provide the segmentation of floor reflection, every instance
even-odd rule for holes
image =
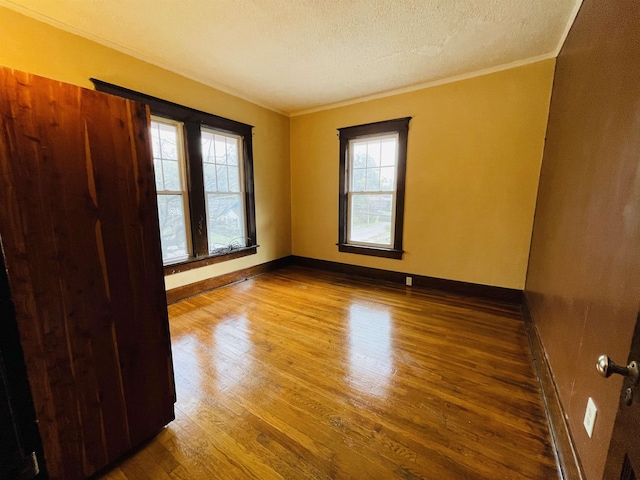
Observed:
[[[176,376],[184,377],[194,384],[204,386],[207,382],[206,375],[208,371],[207,364],[209,346],[204,343],[194,335],[186,335],[172,335],[172,350],[174,369]],[[176,378],[176,384],[180,383],[180,378]]]
[[[225,320],[215,326],[214,332],[215,350],[211,353],[214,362],[218,380],[218,387],[221,391],[234,386],[240,382],[244,376],[251,373],[253,361],[253,345],[250,336],[250,323],[245,315]]]
[[[353,304],[350,308],[348,322],[349,374],[347,380],[350,385],[362,393],[377,397],[385,397],[393,374],[394,374],[392,350],[392,321],[389,311],[378,305]]]

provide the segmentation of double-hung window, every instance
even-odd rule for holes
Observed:
[[[398,259],[402,257],[402,245],[407,139],[409,117],[393,120],[339,129],[340,141],[340,186],[339,209],[339,251],[385,257]]]
[[[188,196],[186,191],[184,142],[183,137],[183,124],[179,122],[152,117],[151,124],[151,138],[157,196],[159,223],[163,261],[167,262],[184,260],[188,258],[190,253],[188,209]]]
[[[148,104],[151,112],[151,137],[158,205],[160,236],[165,273],[174,273],[257,252],[252,152],[252,126],[169,102],[100,81],[92,79],[97,90]]]
[[[244,201],[242,166],[242,138],[236,135],[204,128],[201,132],[202,155],[204,174],[205,205],[207,214],[208,242],[209,250],[212,254],[230,247],[245,247],[247,243]]]

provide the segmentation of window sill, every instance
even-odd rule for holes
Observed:
[[[341,252],[350,253],[373,256],[386,258],[397,259],[401,259],[403,254],[402,250],[391,249],[376,247],[369,247],[360,245],[344,244],[338,244],[339,250]]]
[[[239,258],[257,253],[258,244],[253,246],[245,247],[232,250],[231,252],[215,255],[211,255],[204,257],[192,258],[174,263],[164,264],[164,274],[165,276],[182,272],[230,260]]]

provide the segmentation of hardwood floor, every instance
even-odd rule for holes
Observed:
[[[438,479],[558,479],[541,400],[520,312],[514,307],[296,267],[289,267],[171,305],[169,309],[177,390],[176,419],[141,450],[100,477],[108,480],[277,478]]]

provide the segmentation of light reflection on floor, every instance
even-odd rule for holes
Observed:
[[[217,373],[218,385],[218,390],[222,391],[233,387],[242,380],[243,376],[252,372],[253,362],[253,345],[250,336],[249,321],[245,315],[231,319],[228,319],[216,325],[213,332],[215,349],[210,354],[214,360]],[[236,359],[231,361],[228,359]]]
[[[348,350],[349,366],[347,382],[354,388],[365,394],[381,398],[386,396],[390,381],[393,374],[392,335],[392,322],[390,312],[378,305],[374,307],[355,303],[350,306],[348,321]]]

